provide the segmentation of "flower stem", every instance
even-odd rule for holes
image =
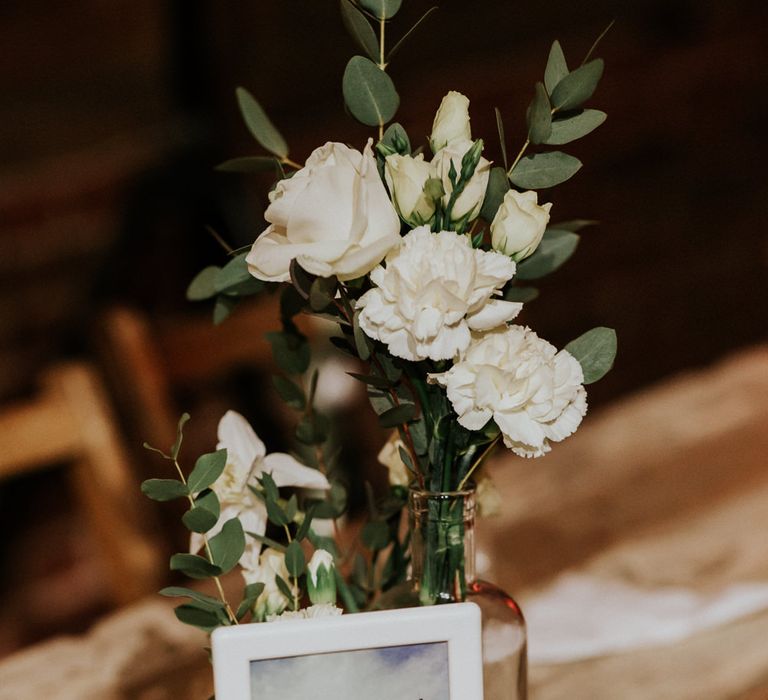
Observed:
[[[493,439],[482,453],[475,461],[459,484],[457,491],[463,490],[474,471],[481,465],[483,461],[501,438],[501,433]]]

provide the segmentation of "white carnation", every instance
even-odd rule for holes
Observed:
[[[360,326],[367,335],[386,344],[393,355],[411,361],[452,359],[469,345],[472,331],[490,330],[506,323],[519,313],[523,304],[493,298],[514,275],[515,263],[505,255],[473,249],[468,237],[449,231],[432,233],[426,225],[413,230],[403,237],[401,245],[386,256],[385,265],[380,265],[371,272],[370,278],[375,286],[358,300]]]
[[[565,350],[558,351],[528,328],[512,326],[476,336],[458,362],[445,373],[430,375],[430,379],[445,387],[460,424],[470,430],[480,430],[492,417],[501,431],[505,445],[518,455],[526,457],[539,457],[550,450],[550,441],[560,441],[575,432],[586,412],[587,407],[582,368],[577,360]]]

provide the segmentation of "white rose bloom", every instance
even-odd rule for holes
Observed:
[[[367,335],[386,344],[393,355],[410,361],[452,359],[469,345],[472,331],[487,330],[503,325],[516,316],[523,304],[493,298],[514,274],[516,265],[511,259],[498,253],[473,249],[467,236],[448,231],[433,234],[426,225],[413,230],[403,237],[401,245],[386,257],[386,267],[380,265],[371,272],[370,278],[375,286],[357,301],[360,326]]]
[[[509,189],[490,226],[492,237],[492,245],[494,249],[519,261],[531,255],[538,247],[550,218],[551,203],[538,205],[538,194],[533,191],[519,192]]]
[[[278,487],[287,486],[326,490],[330,488],[330,484],[321,472],[303,465],[288,454],[274,453],[267,455],[265,446],[242,415],[234,411],[228,411],[218,423],[218,449],[227,448],[227,463],[223,472],[211,487],[220,501],[221,509],[219,520],[207,534],[208,539],[215,536],[227,520],[238,517],[245,531],[262,535],[266,532],[267,518],[266,505],[252,493],[248,486],[258,486],[257,479],[265,472],[270,474]],[[259,555],[260,546],[248,546],[240,563],[244,566]],[[197,552],[204,546],[203,534],[191,533],[190,551]]]
[[[260,280],[276,282],[289,281],[289,265],[294,258],[307,272],[324,277],[337,276],[344,281],[365,275],[399,242],[400,222],[377,170],[370,139],[362,153],[339,143],[329,142],[311,154],[304,167],[288,179],[281,180],[270,196],[270,204],[264,215],[270,225],[255,242],[246,259],[250,273]]]
[[[389,484],[397,486],[408,486],[412,480],[411,473],[403,461],[400,455],[399,448],[405,449],[405,445],[401,439],[398,431],[394,430],[377,455],[378,462],[388,468],[388,472]]]
[[[487,159],[480,157],[474,173],[455,202],[451,211],[451,221],[456,222],[466,217],[469,222],[479,215],[485,196],[490,174],[491,164]],[[445,194],[443,198],[443,205],[447,208],[453,188],[449,176],[451,163],[453,163],[457,176],[461,173],[462,158],[474,143],[469,140],[452,143],[440,150],[435,156],[432,162],[434,177],[439,178],[442,182]]]
[[[283,612],[290,602],[278,586],[276,579],[278,575],[291,585],[290,575],[285,564],[285,557],[283,553],[271,548],[267,548],[261,554],[256,567],[243,569],[243,576],[247,584],[264,583],[264,589],[257,599],[253,610],[256,620],[265,620],[268,616],[277,615]],[[292,592],[299,593],[296,588],[292,586]]]
[[[445,387],[460,424],[469,430],[480,430],[492,417],[501,431],[505,445],[518,455],[526,457],[539,457],[550,450],[550,441],[560,441],[575,432],[586,412],[587,407],[582,368],[577,360],[565,350],[558,351],[528,328],[512,326],[476,336],[458,362],[445,373],[430,375],[429,379]]]
[[[430,138],[430,144],[433,154],[457,141],[464,141],[471,140],[471,134],[469,112],[469,99],[461,93],[451,90],[442,100],[435,117]]]
[[[385,179],[392,195],[393,202],[402,219],[412,226],[417,226],[429,223],[434,215],[435,211],[435,201],[424,193],[425,182],[433,176],[431,164],[426,162],[422,153],[415,157],[408,155],[394,154],[387,156],[385,163]]]

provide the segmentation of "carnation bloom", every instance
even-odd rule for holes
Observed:
[[[430,375],[430,379],[444,387],[462,426],[470,430],[480,430],[492,417],[500,429],[505,445],[518,455],[526,457],[539,457],[550,450],[550,441],[560,441],[575,432],[586,412],[587,407],[582,368],[577,360],[565,350],[558,351],[528,328],[517,326],[477,335],[456,364],[444,373]]]
[[[207,534],[209,539],[219,532],[225,522],[235,517],[239,518],[245,531],[262,535],[266,532],[267,518],[266,505],[252,493],[249,486],[258,486],[257,478],[264,473],[270,473],[278,487],[289,486],[324,490],[330,488],[330,484],[321,472],[301,464],[287,453],[272,453],[267,456],[265,446],[243,416],[234,411],[227,411],[220,421],[218,427],[218,449],[227,449],[227,462],[224,470],[211,487],[219,499],[221,508],[219,520]],[[251,538],[240,563],[247,569],[249,562],[258,558],[260,545]],[[189,550],[196,552],[202,548],[204,542],[202,534],[192,533]]]
[[[514,275],[515,263],[505,255],[473,249],[468,237],[451,231],[432,233],[426,225],[410,231],[403,239],[401,245],[386,256],[386,266],[380,265],[371,272],[370,278],[375,286],[358,300],[360,326],[367,335],[386,344],[393,355],[410,361],[452,359],[469,345],[472,331],[488,330],[503,325],[519,313],[522,304],[493,298]]]

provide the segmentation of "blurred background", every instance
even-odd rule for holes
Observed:
[[[188,431],[190,456],[213,447],[217,418],[231,406],[249,415],[271,449],[283,447],[283,421],[269,388],[270,354],[260,336],[275,319],[270,299],[246,306],[217,329],[210,323],[210,306],[185,301],[185,287],[201,267],[226,262],[226,254],[205,228],[212,227],[233,247],[249,244],[262,229],[269,177],[215,173],[214,166],[230,157],[262,153],[240,121],[234,88],[245,85],[265,107],[300,162],[326,140],[341,140],[359,148],[371,133],[344,113],[340,77],[355,47],[341,25],[337,2],[312,0],[82,0],[74,5],[46,0],[0,6],[0,454],[0,656],[58,634],[84,631],[103,614],[164,584],[165,554],[184,540],[175,515],[139,501],[138,483],[164,467],[140,448],[144,439],[164,447],[172,441],[174,420],[184,409],[194,415]],[[768,110],[768,15],[760,0],[677,0],[497,2],[445,1],[389,67],[402,101],[397,117],[415,142],[428,135],[440,97],[453,88],[470,96],[473,135],[485,137],[487,157],[500,161],[493,107],[503,113],[510,151],[524,140],[524,114],[554,38],[559,38],[571,65],[577,64],[609,20],[617,21],[596,52],[606,60],[606,72],[591,105],[608,112],[608,121],[592,135],[566,148],[585,163],[581,173],[552,192],[552,220],[599,219],[600,226],[585,230],[577,256],[541,285],[542,296],[527,307],[525,321],[558,347],[597,324],[617,328],[620,352],[615,369],[590,391],[590,407],[601,416],[686,372],[706,370],[733,353],[765,343],[768,253],[765,115]],[[529,558],[509,581],[530,586],[578,557],[546,539],[554,553],[546,566]],[[432,3],[406,0],[391,33],[395,37],[416,21]],[[376,453],[383,436],[363,430],[350,450],[362,459]],[[648,425],[626,425],[628,440],[654,441]],[[764,453],[756,447],[745,484],[759,481]],[[615,494],[630,492],[647,478],[637,471]],[[596,519],[609,488],[580,517]],[[531,520],[521,532],[536,540],[544,531]],[[741,408],[762,390],[747,382]],[[684,489],[697,479],[693,463],[680,485]],[[667,490],[664,474],[655,470],[656,490]],[[763,362],[747,372],[750,381],[767,368]],[[712,384],[704,373],[700,391]]]

